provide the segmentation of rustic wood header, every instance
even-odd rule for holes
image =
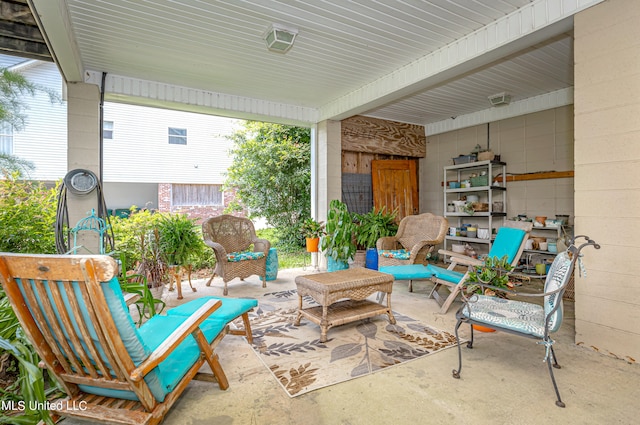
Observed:
[[[426,139],[424,126],[415,125],[360,116],[355,116],[342,121],[341,126],[342,151],[346,151],[422,158],[426,157]]]

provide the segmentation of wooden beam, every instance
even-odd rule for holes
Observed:
[[[548,172],[544,172],[530,173],[514,175],[507,175],[506,181],[509,182],[517,181],[538,180],[545,179],[568,178],[574,178],[574,170],[568,171],[562,171],[558,172],[554,171]],[[501,177],[498,179],[493,179],[496,180],[501,181]]]
[[[568,171],[562,171],[558,172],[554,171],[550,172],[540,172],[530,173],[515,175],[507,175],[506,180],[508,182],[520,181],[537,180],[545,179],[568,178],[574,178],[574,170]],[[495,177],[493,181],[502,182],[502,176],[500,175]],[[445,184],[444,182],[441,182],[441,186]],[[450,182],[446,182],[447,186]]]
[[[424,158],[426,153],[426,139],[424,126],[397,122],[362,116],[356,116],[341,121],[341,132],[342,150],[346,151],[410,157],[415,158]]]

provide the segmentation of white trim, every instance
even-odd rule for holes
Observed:
[[[107,74],[105,81],[105,100],[139,105],[174,109],[183,111],[245,119],[265,121],[291,125],[310,126],[317,121],[318,113],[317,109],[263,100],[202,90],[181,86],[127,77],[111,74]],[[97,71],[86,71],[85,82],[100,86],[102,73]]]
[[[514,102],[508,105],[490,108],[472,113],[458,116],[454,119],[450,119],[425,125],[425,134],[429,136],[486,123],[554,108],[569,105],[574,103],[573,89],[572,87]]]

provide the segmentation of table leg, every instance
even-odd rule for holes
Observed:
[[[298,313],[294,323],[295,326],[299,326],[301,321],[302,315],[302,309],[303,297],[300,295],[298,295]]]
[[[391,304],[390,297],[391,299],[391,293],[388,293],[387,296],[387,306],[388,310],[387,314],[389,318],[389,322],[392,324],[396,324],[396,320],[392,313]]]
[[[320,342],[326,342],[327,340],[328,324],[328,306],[324,305],[322,306],[323,310],[321,322],[320,321],[321,333]]]

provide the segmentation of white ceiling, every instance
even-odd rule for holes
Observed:
[[[248,118],[264,119],[272,115],[274,121],[297,121],[277,112],[283,108],[301,108],[319,119],[340,119],[356,114],[425,125],[489,109],[488,95],[507,91],[515,102],[573,87],[572,14],[601,0],[429,0],[309,0],[305,1],[287,0],[30,0],[53,55],[67,81],[88,80],[88,74],[106,72],[112,83],[107,85],[107,97],[113,89],[113,98],[146,104],[161,104],[157,95],[141,92],[117,95],[118,81],[162,82],[163,87],[180,87],[233,100],[210,111],[215,114]],[[299,33],[292,49],[284,55],[267,51],[262,35],[273,22],[297,28]],[[481,47],[469,47],[472,40],[484,40]],[[234,99],[252,106],[238,106]]]

